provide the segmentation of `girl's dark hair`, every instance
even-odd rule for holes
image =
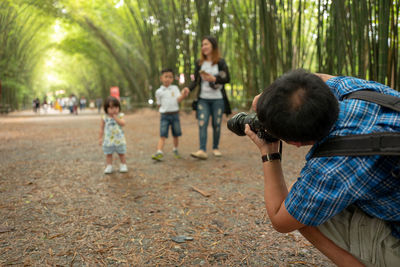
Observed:
[[[206,36],[204,37],[203,37],[201,42],[202,42],[207,39],[211,44],[213,49],[212,52],[212,60],[213,64],[217,64],[220,59],[220,52],[218,47],[218,43],[216,38],[211,36]],[[201,54],[200,61],[200,65],[204,64],[203,63],[206,59],[205,55],[202,52]]]
[[[261,95],[257,104],[257,115],[260,121],[270,134],[285,141],[305,142],[312,141],[318,141],[327,136],[338,117],[339,111],[339,106],[338,101],[326,83],[318,76],[301,69],[298,69],[285,74],[272,83]]]
[[[106,114],[108,114],[107,110],[110,106],[117,107],[118,107],[120,111],[121,109],[120,102],[116,97],[110,96],[108,96],[104,104],[104,110]]]

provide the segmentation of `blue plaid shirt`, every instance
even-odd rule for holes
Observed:
[[[400,178],[393,177],[392,172],[400,172],[400,157],[390,156],[366,156],[352,157],[340,156],[312,158],[311,156],[318,144],[315,144],[306,156],[306,163],[285,201],[285,207],[292,216],[305,225],[318,226],[337,214],[350,205],[354,204],[368,214],[386,221],[392,225],[392,233],[395,237],[400,238]],[[339,116],[328,137],[324,138],[319,144],[330,137],[357,134],[365,134],[386,131],[395,131],[400,132],[400,113],[370,102],[354,99],[342,100],[344,95],[357,90],[366,89],[400,97],[400,93],[388,87],[378,83],[350,77],[333,77],[326,82],[339,101]]]

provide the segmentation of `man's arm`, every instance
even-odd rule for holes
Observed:
[[[267,212],[273,226],[278,232],[287,233],[301,228],[305,226],[288,213],[284,205],[284,201],[288,194],[288,190],[284,179],[280,160],[274,160],[272,161],[267,161],[263,163],[264,177],[264,195]],[[250,129],[249,125],[246,125],[245,132],[259,148],[262,155],[270,154],[279,152],[279,142],[267,143],[262,140]]]
[[[336,77],[337,76],[333,76],[328,74],[318,73],[313,73],[319,77],[325,82],[332,78]]]
[[[278,232],[286,233],[295,230],[299,230],[302,235],[320,251],[337,265],[340,266],[356,267],[363,266],[353,255],[338,246],[320,232],[317,228],[313,227],[307,226],[296,220],[286,209],[284,202],[289,192],[285,183],[280,160],[274,160],[272,161],[267,161],[263,163],[264,177],[264,195],[267,212],[273,226]],[[259,138],[257,136],[246,123],[245,132],[259,148],[262,155],[275,153],[279,152],[279,142],[267,143]]]

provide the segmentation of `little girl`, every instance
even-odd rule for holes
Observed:
[[[111,174],[113,170],[112,165],[112,156],[114,152],[118,153],[121,162],[119,172],[124,173],[128,171],[126,163],[125,152],[126,154],[126,142],[124,134],[122,128],[125,124],[125,121],[123,119],[124,114],[120,112],[120,103],[118,99],[114,97],[110,96],[106,100],[104,104],[104,110],[106,114],[102,116],[99,140],[99,144],[102,145],[104,153],[106,156],[106,161],[107,165],[104,171],[105,174]]]

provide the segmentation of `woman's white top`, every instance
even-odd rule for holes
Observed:
[[[208,81],[202,80],[201,83],[201,87],[200,98],[207,99],[222,99],[223,97],[220,89],[215,89],[211,87],[210,88],[210,83]],[[213,66],[211,61],[204,61],[202,65],[201,66],[201,70],[203,70],[208,73],[214,76],[218,75],[219,71],[218,66],[218,64],[214,64]]]

